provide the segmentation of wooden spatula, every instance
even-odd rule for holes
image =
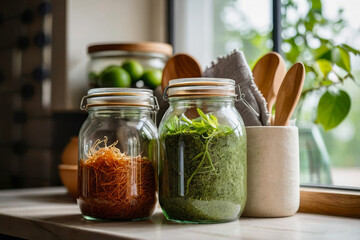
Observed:
[[[163,71],[162,81],[161,85],[163,91],[166,86],[167,86],[170,80],[180,78],[201,77],[202,73],[201,67],[197,60],[191,56],[187,54],[183,53],[179,53],[170,58],[166,65]]]
[[[263,95],[267,103],[267,109],[271,115],[272,108],[278,93],[281,84],[284,77],[286,73],[286,68],[285,63],[281,55],[275,52],[270,52],[258,60],[254,67],[252,71],[254,80],[260,91]]]
[[[280,87],[276,101],[275,112],[275,119],[273,125],[278,126],[284,126],[288,125],[291,117],[294,111],[300,97],[304,82],[305,76],[305,69],[302,63],[298,62],[293,65],[287,72],[283,81]]]

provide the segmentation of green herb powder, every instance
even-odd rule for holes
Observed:
[[[165,213],[169,219],[188,222],[209,222],[230,221],[239,217],[244,209],[246,198],[246,141],[237,129],[232,129],[227,126],[219,126],[217,119],[213,114],[204,114],[199,108],[198,111],[200,117],[193,120],[188,119],[183,115],[181,119],[174,117],[165,124],[165,132],[160,136],[164,150],[163,157],[160,168],[160,203]]]

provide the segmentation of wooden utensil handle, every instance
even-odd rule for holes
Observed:
[[[274,124],[276,126],[287,126],[294,111],[300,97],[304,82],[305,74],[305,69],[302,63],[298,62],[293,65],[289,70],[286,75],[280,87],[276,103],[275,117]]]

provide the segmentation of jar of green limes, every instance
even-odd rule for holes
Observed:
[[[149,88],[154,89],[161,84],[162,71],[173,50],[171,45],[165,43],[149,42],[143,42],[139,43],[124,43],[100,44],[90,45],[88,48],[88,52],[90,59],[88,66],[88,74],[89,86],[90,88],[99,87],[120,87],[127,88],[131,87],[138,88]]]

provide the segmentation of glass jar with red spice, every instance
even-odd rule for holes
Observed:
[[[158,150],[158,142],[157,131],[154,121],[158,106],[156,99],[153,95],[152,90],[123,88],[98,88],[89,90],[87,95],[82,99],[81,108],[89,113],[88,117],[81,127],[79,135],[79,154],[77,202],[84,217],[91,220],[102,219],[136,220],[150,217],[154,210],[156,202],[156,181]]]

